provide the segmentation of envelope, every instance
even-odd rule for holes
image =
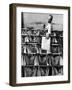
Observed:
[[[44,50],[46,50],[50,52],[50,37],[48,40],[46,37],[42,37],[41,49],[42,48]]]

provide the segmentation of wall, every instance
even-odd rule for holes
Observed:
[[[48,18],[49,14],[48,13],[46,14],[42,13],[44,14],[34,13],[24,13],[24,19],[25,23],[40,22],[47,23],[48,22]],[[57,14],[58,15],[54,14],[51,14],[53,17],[52,23],[60,24],[64,24],[62,23],[63,21],[63,15]]]
[[[53,28],[53,30],[61,30],[59,31],[63,30],[63,26],[62,28],[63,24],[63,15],[61,14],[54,14],[50,13],[49,15],[49,13],[44,14],[44,13],[39,14],[41,13],[23,13],[24,19],[24,26],[26,27],[31,26],[35,28],[35,29],[40,28],[40,29],[43,28],[44,23],[46,25],[48,22],[48,16],[51,14],[53,16],[52,24],[53,23],[54,23]],[[41,22],[41,24],[34,24],[37,22]]]
[[[65,90],[63,89],[68,90],[72,90],[72,77],[71,79],[71,83],[69,84],[64,84],[50,85],[35,86],[21,87],[13,87],[9,86],[8,82],[9,84],[9,4],[12,3],[27,3],[42,4],[52,5],[56,5],[59,6],[57,5],[64,6],[71,6],[71,12],[72,10],[72,0],[0,0],[0,90],[25,90],[23,89],[28,90],[35,90],[39,89],[40,90],[45,90],[43,89],[48,90]],[[72,16],[72,11],[71,13],[71,18]],[[72,31],[71,31],[70,35],[72,32]],[[72,76],[72,71],[71,74]],[[70,28],[72,29],[72,27]],[[71,21],[72,23],[72,20]],[[71,37],[72,39],[72,36]],[[71,49],[72,51],[72,48]],[[72,65],[72,62],[71,63]],[[72,66],[71,67],[72,69]]]

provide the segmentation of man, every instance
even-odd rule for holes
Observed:
[[[47,32],[46,33],[46,37],[42,37],[42,47],[40,47],[44,50],[47,50],[47,53],[51,52],[50,51],[50,44],[51,38],[50,40],[51,29],[51,25],[53,18],[53,16],[51,15],[49,15],[48,20],[48,22],[45,28],[45,29]]]

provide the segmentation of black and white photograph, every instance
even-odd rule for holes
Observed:
[[[11,48],[10,63],[11,67],[10,65],[11,70],[10,75],[10,83],[14,85],[38,85],[49,84],[66,83],[70,82],[70,8],[68,7],[57,6],[39,5],[21,4],[12,4],[11,8],[11,14],[9,14],[14,16],[12,18],[10,15],[11,22],[10,33],[11,37],[10,50]]]
[[[29,13],[21,12],[21,77],[32,77],[36,76],[34,77],[43,76],[48,76],[63,75],[63,14],[59,14],[45,13],[47,14],[41,13]]]

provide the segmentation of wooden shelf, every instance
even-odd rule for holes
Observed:
[[[26,66],[21,65],[24,67],[63,67],[63,65],[24,65]]]
[[[63,55],[60,53],[47,53],[49,54],[45,53],[21,53],[24,55]]]
[[[51,53],[51,55],[63,55],[60,53]]]
[[[48,53],[21,53],[24,55],[51,55],[51,53],[47,54]]]
[[[62,44],[56,44],[52,43],[54,44],[51,43],[52,46],[60,46]]]
[[[63,30],[53,30],[50,32],[63,32]]]
[[[57,30],[55,29],[50,32],[63,32],[63,30]],[[42,30],[46,31],[48,30],[42,29],[36,29],[32,28],[31,30],[35,30],[40,31],[41,30],[42,32]],[[22,28],[20,29],[27,30],[29,31],[29,28]]]
[[[25,37],[28,36],[39,37],[46,37],[46,35],[39,35],[29,34],[31,35],[25,34],[20,34]],[[50,37],[59,37],[63,38],[63,36],[58,36],[50,35]]]
[[[25,42],[20,44],[25,45],[34,44],[41,45],[41,43],[35,42]],[[62,46],[62,44],[51,43],[51,46]]]
[[[34,42],[25,42],[20,44],[24,45],[33,44],[35,44],[42,45],[40,43]]]
[[[26,34],[20,34],[23,36],[32,36],[39,37],[39,35],[35,35],[31,34],[30,35]]]
[[[30,31],[34,30],[32,31],[46,31],[48,30],[42,29],[31,29],[31,30],[28,28],[20,28],[23,30]]]

